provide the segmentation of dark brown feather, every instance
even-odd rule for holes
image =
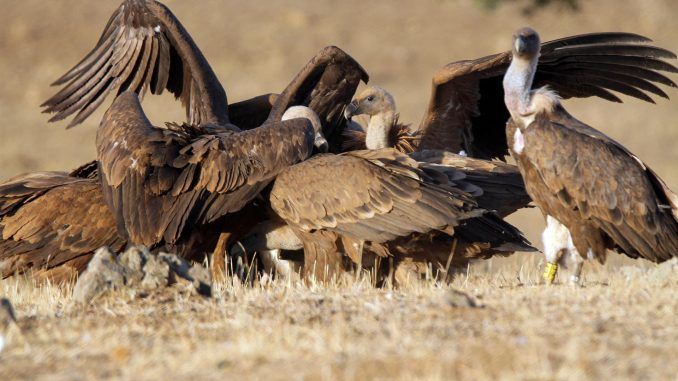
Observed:
[[[527,190],[544,214],[555,218],[570,230],[575,247],[584,257],[590,249],[592,255],[602,261],[605,257],[605,250],[616,248],[632,258],[642,257],[654,262],[661,262],[676,256],[678,252],[678,199],[655,173],[621,145],[605,135],[573,118],[560,105],[552,112],[541,112],[530,127],[523,131],[526,147],[520,155],[512,152],[526,181]],[[510,121],[506,134],[512,136],[518,127],[515,121]]]
[[[58,282],[69,280],[83,270],[96,249],[102,246],[108,246],[117,251],[122,249],[127,243],[117,233],[113,216],[109,211],[102,196],[98,179],[90,177],[94,173],[90,164],[70,174],[59,172],[41,172],[24,175],[11,179],[0,185],[0,272],[3,278],[31,271],[37,276]]]
[[[154,128],[146,118],[135,94],[128,92],[118,97],[105,115],[97,135],[97,150],[105,198],[116,218],[120,232],[132,242],[153,248],[164,243],[172,245],[178,244],[194,230],[239,210],[252,200],[283,169],[310,156],[313,146],[313,129],[309,121],[302,119],[279,122],[242,132],[232,128],[215,126],[169,125],[167,129]]]
[[[369,78],[365,70],[349,55],[337,47],[329,46],[323,49],[312,58],[278,97],[268,118],[268,122],[280,120],[285,111],[292,106],[299,105],[308,106],[318,115],[323,125],[323,133],[329,143],[331,152],[341,152],[342,145],[341,140],[346,121],[343,115],[344,108],[351,100],[360,82],[367,82]]]
[[[659,71],[676,72],[676,68],[661,59],[674,59],[675,55],[670,51],[649,45],[650,40],[642,36],[626,33],[594,33],[563,38],[542,44],[541,54],[533,88],[548,85],[563,98],[596,96],[615,102],[622,102],[613,92],[618,92],[649,102],[654,102],[645,91],[665,98],[666,94],[654,84],[676,87],[675,83]],[[428,109],[420,125],[422,133],[421,149],[441,149],[457,152],[464,150],[472,157],[503,159],[508,153],[504,130],[509,115],[503,102],[502,78],[511,60],[510,51],[470,61],[462,61],[448,64],[435,74]]]
[[[49,121],[58,121],[77,113],[68,126],[80,124],[99,107],[111,91],[116,90],[118,95],[128,90],[143,94],[150,88],[153,94],[161,94],[166,88],[180,99],[186,108],[187,119],[190,124],[212,123],[223,125],[228,123],[227,100],[225,92],[203,55],[184,28],[167,7],[154,0],[126,0],[111,16],[98,43],[84,59],[56,81],[53,85],[62,86],[61,90],[42,105],[45,112],[56,114]]]

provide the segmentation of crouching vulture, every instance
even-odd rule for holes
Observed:
[[[70,280],[85,268],[95,250],[102,246],[108,246],[117,251],[122,250],[127,242],[117,234],[115,220],[104,201],[99,182],[96,175],[96,163],[91,163],[70,173],[60,172],[39,172],[18,176],[0,184],[0,274],[1,278],[23,273],[28,269],[36,269],[36,276],[58,282]]]
[[[619,143],[597,130],[577,120],[564,109],[560,101],[558,88],[534,87],[541,62],[539,36],[533,29],[525,28],[516,32],[513,39],[512,59],[503,81],[505,104],[511,115],[506,128],[506,138],[510,143],[510,150],[525,180],[526,189],[546,218],[547,226],[542,236],[545,254],[548,264],[544,275],[547,282],[553,282],[558,263],[574,265],[571,281],[578,282],[584,258],[595,259],[604,262],[607,248],[616,250],[632,258],[642,258],[655,262],[662,262],[678,255],[678,198],[651,169]]]

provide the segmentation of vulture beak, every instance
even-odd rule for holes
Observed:
[[[532,56],[539,53],[539,47],[540,43],[538,34],[532,29],[527,27],[518,31],[514,36],[514,48],[516,53],[520,56]]]
[[[329,150],[329,145],[327,141],[323,135],[320,132],[316,133],[315,138],[314,145],[319,152],[323,153],[327,153]]]
[[[350,103],[349,103],[344,111],[344,115],[345,119],[350,120],[358,112],[359,108],[359,106],[357,100],[354,100]]]
[[[527,53],[528,47],[526,40],[525,42],[525,37],[518,34],[515,38],[514,47],[516,52],[521,55]]]

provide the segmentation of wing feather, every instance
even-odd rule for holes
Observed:
[[[116,217],[121,234],[127,235],[133,243],[154,247],[162,242],[174,245],[183,237],[186,229],[209,223],[230,213],[237,212],[249,202],[283,169],[310,156],[313,146],[313,129],[308,120],[298,119],[266,125],[256,129],[242,132],[226,129],[218,129],[210,133],[199,127],[170,125],[163,129],[152,126],[144,114],[136,93],[126,92],[118,97],[105,115],[97,135],[97,151],[105,197]]]
[[[657,84],[676,87],[675,82],[659,72],[678,72],[677,68],[663,60],[677,58],[673,52],[647,44],[652,41],[645,37],[629,33],[594,33],[559,39],[542,44],[539,66],[534,81],[534,88],[548,85],[563,98],[596,96],[614,102],[622,102],[613,92],[621,93],[635,98],[654,103],[648,93],[664,97],[669,97]],[[510,62],[510,51],[470,61],[464,61],[448,64],[435,74],[428,108],[419,128],[422,134],[420,149],[443,149],[455,152],[463,150],[471,156],[485,159],[498,158],[503,159],[508,153],[504,130],[505,123],[509,116],[504,104],[501,80]]]
[[[287,169],[278,176],[271,192],[271,205],[275,212],[289,224],[297,229],[308,232],[320,229],[326,229],[340,233],[354,239],[383,242],[414,232],[422,232],[456,226],[461,220],[482,214],[483,210],[478,208],[470,195],[449,184],[438,184],[405,155],[387,149],[375,151],[355,151],[339,155],[323,155],[317,156]]]
[[[97,109],[114,88],[118,95],[129,90],[143,95],[150,86],[152,94],[160,94],[166,88],[183,101],[189,123],[197,125],[203,123],[228,124],[227,101],[225,92],[206,60],[184,28],[168,8],[156,1],[148,0],[126,0],[111,16],[97,45],[76,65],[53,84],[63,88],[42,105],[45,112],[56,114],[49,121],[58,121],[77,113],[69,125],[69,128],[82,122]]]
[[[576,211],[582,221],[588,221],[603,230],[622,251],[632,257],[642,257],[656,262],[669,259],[678,253],[678,219],[664,205],[671,205],[671,199],[676,197],[668,189],[659,185],[663,183],[653,172],[621,145],[598,131],[576,120],[560,107],[547,118],[545,114],[537,117],[536,125],[525,131],[526,146],[525,157],[537,168],[539,177],[553,197],[557,197],[562,208]],[[545,205],[546,200],[536,200],[538,204]],[[547,214],[559,212],[556,210],[545,210]],[[559,144],[552,145],[555,140]]]

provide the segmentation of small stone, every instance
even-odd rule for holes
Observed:
[[[146,263],[151,255],[145,247],[141,246],[132,246],[119,256],[118,259],[119,263],[127,269],[126,280],[126,285],[132,286],[141,283],[145,275],[143,269]]]
[[[473,308],[478,306],[477,302],[471,297],[465,293],[455,290],[450,290],[447,296],[447,302],[449,306],[454,307],[468,307]]]
[[[0,301],[0,352],[4,351],[3,350],[9,343],[10,330],[16,326],[16,317],[12,306],[10,301],[3,297]]]
[[[180,278],[191,282],[196,292],[201,295],[211,297],[211,279],[209,271],[202,266],[196,264],[191,265],[185,260],[175,254],[163,253],[159,253],[158,258],[166,262],[175,275]]]
[[[90,302],[107,291],[122,288],[125,284],[126,268],[118,263],[117,259],[108,247],[102,247],[96,251],[86,270],[81,274],[73,290],[73,297],[76,302],[85,304]]]
[[[168,263],[155,255],[149,255],[143,267],[143,278],[141,282],[141,287],[145,289],[155,289],[161,287],[166,287],[169,283],[170,267]]]

